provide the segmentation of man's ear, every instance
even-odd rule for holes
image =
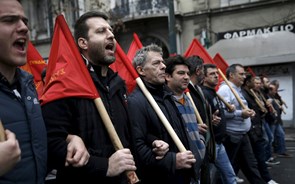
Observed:
[[[166,81],[170,81],[172,79],[172,75],[171,75],[167,73],[165,75],[165,79]]]
[[[145,74],[144,70],[142,66],[137,66],[136,69],[137,73],[141,76],[145,76]]]
[[[88,41],[84,38],[79,38],[78,41],[78,46],[83,50],[89,49],[88,48]]]
[[[231,72],[229,75],[230,78],[234,78],[234,76],[235,74]]]
[[[203,68],[202,66],[198,66],[195,71],[195,74],[198,76],[203,73],[203,70],[202,72]]]
[[[201,71],[200,72],[200,67],[198,67],[195,69],[195,73],[198,77],[199,76]]]

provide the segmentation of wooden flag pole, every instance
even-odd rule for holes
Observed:
[[[250,91],[254,97],[256,103],[259,107],[262,112],[267,113],[267,109],[264,107],[264,103],[263,105],[262,103],[256,94],[253,89],[250,89]]]
[[[1,119],[0,122],[0,142],[2,142],[6,140],[6,138],[4,129]]]
[[[247,109],[247,108],[244,103],[243,103],[241,99],[237,93],[232,87],[227,79],[224,75],[222,71],[218,68],[218,71],[228,86],[234,95],[240,105],[241,105],[242,109]]]
[[[282,105],[280,105],[278,101],[276,100],[278,99],[273,99],[274,101],[277,105],[282,111],[285,115],[286,114],[285,110],[284,110]]]
[[[229,112],[233,112],[234,111],[234,107],[227,102],[226,102],[224,98],[217,93],[216,93],[218,98],[224,103],[227,108]]]
[[[267,102],[268,100],[267,101],[263,94],[261,94],[260,90],[259,92],[261,95],[260,96],[262,97],[263,101],[270,110],[270,112],[272,112],[277,118],[278,113],[277,115],[277,111],[276,111],[270,101],[270,103]]]
[[[199,124],[204,124],[202,119],[196,106],[194,102],[190,93],[191,92],[186,92],[186,94],[189,98],[193,106],[196,116],[198,123]]]
[[[175,132],[171,125],[165,116],[156,102],[152,96],[146,88],[146,87],[140,77],[138,77],[135,79],[138,85],[149,102],[153,108],[160,119],[171,137],[176,145],[180,152],[182,152],[186,151],[186,149]]]
[[[101,98],[97,98],[93,100],[99,113],[106,128],[112,142],[115,149],[115,150],[119,150],[124,148],[115,129],[106,109],[103,103]],[[136,171],[128,171],[126,172],[129,182],[129,184],[133,184],[141,182],[140,181],[137,176],[135,172]]]

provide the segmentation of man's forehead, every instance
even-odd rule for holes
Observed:
[[[108,25],[109,27],[109,25],[108,21],[101,17],[91,17],[87,19],[86,22],[87,24],[91,24],[95,23],[97,25],[102,25],[103,26]]]
[[[147,57],[152,61],[163,61],[163,58],[160,53],[152,51],[150,51],[149,53],[148,51]]]
[[[207,71],[210,72],[218,72],[217,69],[218,68],[208,68]]]
[[[0,0],[0,16],[7,16],[5,15],[9,16],[11,15],[15,16],[14,15],[18,16],[25,17],[23,8],[22,6],[18,1],[14,0]]]

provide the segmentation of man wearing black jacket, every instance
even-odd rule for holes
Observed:
[[[216,159],[214,163],[221,175],[221,178],[224,184],[231,184],[236,183],[236,176],[226,152],[225,148],[222,143],[226,135],[226,123],[223,110],[225,106],[217,95],[215,88],[218,84],[219,79],[218,78],[218,71],[216,65],[212,64],[204,64],[204,79],[202,88],[204,95],[208,102],[211,107],[212,111],[217,115],[214,122],[213,129],[216,146]]]
[[[115,60],[116,41],[111,27],[108,22],[108,18],[106,14],[99,12],[87,12],[79,18],[75,25],[75,36],[76,42],[83,57],[93,81],[97,89],[109,115],[119,137],[125,149],[118,150],[116,151],[108,134],[92,99],[74,97],[59,99],[46,104],[42,108],[48,134],[49,165],[50,164],[57,169],[57,183],[87,183],[120,184],[122,183],[127,184],[127,179],[125,171],[133,171],[137,169],[130,149],[129,115],[128,117],[126,98],[126,89],[124,81],[118,75],[112,71],[109,67]],[[64,161],[66,156],[67,138],[70,134],[80,136],[87,149],[90,156],[88,160],[80,167],[76,167],[72,165],[65,166]]]
[[[203,67],[203,63],[204,63],[203,59],[198,56],[194,55],[187,58],[190,68],[190,82],[188,86],[189,91],[196,106],[199,112],[203,122],[203,124],[199,124],[199,132],[205,137],[206,143],[206,153],[203,162],[201,170],[200,183],[203,184],[207,184],[211,183],[210,173],[209,162],[214,162],[216,158],[215,146],[215,142],[213,132],[212,121],[215,116],[212,112],[210,107],[200,87],[202,83],[204,78]]]
[[[263,123],[266,111],[265,110],[260,101],[256,95],[255,91],[253,90],[254,86],[254,82],[255,78],[250,74],[248,74],[245,79],[244,83],[242,87],[242,93],[248,103],[248,107],[254,110],[255,112],[255,116],[251,118],[251,127],[248,133],[251,143],[254,154],[257,161],[257,163],[258,169],[263,180],[267,183],[272,184],[276,184],[276,182],[272,179],[265,162],[266,160],[266,154],[265,150],[266,142],[263,136]]]
[[[171,137],[155,111],[141,90],[137,87],[129,97],[128,100],[128,104],[130,111],[134,114],[131,116],[132,132],[134,140],[135,152],[136,159],[138,162],[138,168],[141,174],[141,179],[144,184],[189,184],[197,179],[198,175],[195,171],[199,171],[194,167],[200,163],[198,151],[195,143],[190,139],[183,119],[174,102],[172,93],[165,84],[165,70],[166,66],[163,62],[162,53],[162,49],[158,46],[153,44],[142,48],[136,54],[133,60],[133,65],[143,81],[147,89],[150,93],[165,116],[187,151],[180,152],[172,137]],[[169,144],[169,150],[162,159],[156,159],[152,147],[154,140],[162,140]]]

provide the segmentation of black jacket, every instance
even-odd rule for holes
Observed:
[[[198,177],[194,173],[194,169],[188,169],[176,170],[176,153],[179,151],[175,144],[147,99],[139,88],[137,87],[133,93],[128,97],[128,106],[132,114],[131,119],[132,127],[132,131],[134,139],[135,153],[141,180],[145,184],[168,184],[189,183],[190,179]],[[195,154],[197,161],[196,167],[199,167],[200,161],[200,157],[196,145],[194,145],[187,134],[184,122],[172,98],[172,93],[168,91],[167,86],[153,86],[147,83],[146,86],[179,138],[187,150],[191,150]],[[156,160],[153,152],[152,151],[152,142],[157,139],[162,140],[169,144],[169,151],[164,158],[160,160]]]
[[[263,127],[262,120],[262,116],[263,114],[261,110],[255,100],[255,98],[252,93],[248,90],[244,89],[242,89],[242,93],[246,100],[247,100],[248,106],[249,108],[254,110],[255,112],[255,116],[251,118],[251,127],[248,133],[251,140],[255,142],[260,140],[263,139],[263,132],[262,125]]]
[[[198,110],[203,121],[208,127],[208,131],[206,135],[202,135],[206,138],[206,156],[207,154],[209,160],[213,162],[215,161],[216,156],[215,145],[215,141],[213,129],[212,120],[212,113],[211,108],[208,103],[208,102],[205,98],[201,89],[199,86],[193,86],[192,83],[189,83],[188,88],[192,97],[193,100]]]
[[[203,93],[209,104],[211,106],[212,112],[216,112],[214,111],[219,110],[219,112],[218,116],[221,117],[221,121],[220,122],[217,126],[213,126],[214,137],[216,142],[216,143],[221,144],[226,135],[226,119],[225,119],[223,106],[221,101],[217,96],[215,89],[210,88],[205,86],[202,86]]]
[[[8,129],[16,134],[21,150],[21,159],[11,171],[0,177],[0,183],[3,184],[19,183],[24,184],[41,184],[45,183],[47,159],[47,144],[46,131],[42,115],[41,110],[32,76],[18,68],[16,72],[17,79],[13,86],[10,86],[5,78],[0,73],[0,118],[5,129]],[[13,89],[17,89],[21,97],[17,97],[13,91]]]
[[[117,183],[127,183],[125,173],[118,177],[106,178],[106,174],[108,167],[108,159],[115,151],[101,118],[92,99],[69,97],[71,98],[65,98],[48,103],[42,106],[43,113],[48,132],[49,162],[51,168],[58,168],[57,179],[58,183],[93,183],[97,184],[100,183],[104,184]],[[129,147],[130,134],[129,129],[129,119],[127,111],[126,90],[124,81],[115,73],[109,69],[106,79],[100,76],[100,68],[96,66],[95,71],[90,72],[91,76],[115,128],[120,139],[124,147]],[[68,134],[73,134],[81,137],[90,154],[90,158],[88,164],[82,168],[64,167],[67,150],[66,138]]]

